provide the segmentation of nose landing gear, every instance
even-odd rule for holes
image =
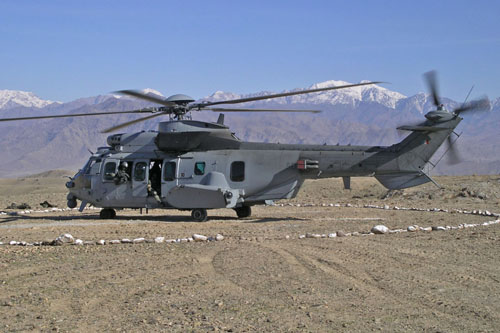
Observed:
[[[249,206],[243,206],[233,209],[236,211],[238,218],[245,218],[250,216],[251,214],[251,207]]]

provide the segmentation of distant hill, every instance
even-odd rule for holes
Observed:
[[[250,141],[331,144],[389,145],[402,139],[395,127],[425,120],[423,115],[433,108],[432,100],[425,94],[421,93],[408,97],[396,92],[375,85],[282,98],[238,105],[242,107],[267,107],[323,110],[321,114],[263,113],[226,113],[226,122],[240,139]],[[10,177],[37,173],[54,169],[78,170],[89,157],[89,151],[95,151],[97,147],[106,145],[106,136],[100,130],[139,117],[132,115],[111,115],[107,116],[52,119],[47,120],[0,123],[0,177]],[[432,173],[439,174],[500,174],[500,130],[500,97],[492,101],[492,112],[468,115],[456,131],[464,133],[456,143],[463,161],[456,165],[447,165],[445,157]],[[43,106],[43,101],[34,106],[25,106],[7,101],[0,108],[0,117],[19,117],[23,116],[132,110],[152,105],[135,99],[109,95],[77,99],[67,103],[49,103]],[[220,100],[270,94],[266,92],[248,95],[240,95],[229,92],[218,91],[204,100]],[[143,130],[156,130],[158,118],[120,130],[123,132],[135,132]],[[216,121],[218,114],[210,112],[192,112],[196,120]],[[342,81],[326,81],[309,87],[316,88],[347,83]],[[460,104],[449,99],[442,98],[448,110],[456,107]],[[443,152],[438,152],[434,158],[435,162]]]

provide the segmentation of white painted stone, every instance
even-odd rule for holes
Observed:
[[[306,235],[299,235],[299,239],[303,239],[306,238]]]
[[[79,239],[75,239],[77,240],[74,240],[74,244],[77,245],[84,245],[84,244],[83,240]]]
[[[165,241],[165,237],[163,237],[159,236],[161,237],[157,237],[154,239],[154,243],[163,243]]]
[[[207,241],[208,237],[203,235],[197,234],[193,234],[192,237],[194,240],[195,241],[199,242],[202,241]]]
[[[418,229],[414,226],[408,226],[407,229],[408,232],[416,232]]]
[[[136,244],[140,243],[144,243],[145,242],[145,238],[144,238],[140,237],[142,238],[137,238],[132,240],[132,243]]]
[[[98,241],[95,243],[98,245],[105,245],[106,243],[106,241],[102,239]]]
[[[121,240],[116,239],[115,240],[111,240],[110,239],[109,244],[120,244],[121,242]]]
[[[164,241],[167,243],[176,243],[176,240],[174,239],[168,239]]]
[[[56,239],[57,242],[60,242],[64,244],[67,243],[73,243],[75,240],[73,236],[71,234],[67,233],[62,235],[61,235],[58,237]]]
[[[218,241],[222,241],[224,238],[225,237],[221,234],[217,234],[215,237],[215,240]],[[288,236],[287,236],[288,238],[287,239],[290,237]]]
[[[13,241],[15,240],[11,241],[10,240],[9,245],[17,245],[20,243],[17,241]]]
[[[433,229],[436,231],[446,231],[446,228],[442,226],[438,226]]]
[[[287,235],[286,234],[285,239],[289,240],[291,238],[289,237],[291,236]]]
[[[383,225],[377,225],[373,227],[372,226],[371,232],[373,232],[375,234],[385,234],[389,232],[389,228]]]
[[[337,237],[337,234],[335,233],[332,233],[328,234],[329,239],[330,238],[334,238]]]
[[[194,239],[191,237],[189,237],[187,238],[188,242],[194,242]]]
[[[421,230],[424,231],[428,231],[426,232],[431,231],[432,231],[432,227],[422,227]]]
[[[123,239],[121,239],[121,243],[125,244],[129,244],[132,243],[132,240],[125,238]]]

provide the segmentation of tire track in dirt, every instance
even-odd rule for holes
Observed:
[[[362,256],[350,256],[351,260],[354,257],[357,262],[347,262],[332,256],[327,258],[323,255],[318,253],[317,249],[312,249],[306,246],[300,249],[299,253],[289,250],[287,252],[306,267],[312,267],[326,276],[326,280],[336,283],[352,285],[348,288],[354,290],[364,298],[368,298],[377,299],[377,302],[386,303],[391,302],[402,308],[412,308],[427,309],[427,313],[435,313],[439,316],[452,320],[455,315],[451,310],[437,308],[435,302],[424,297],[414,298],[409,298],[409,290],[400,290],[390,285],[390,283],[384,283],[383,277],[375,275],[373,273],[361,268],[367,261]],[[349,250],[351,254],[356,251]],[[390,266],[391,263],[384,263]]]

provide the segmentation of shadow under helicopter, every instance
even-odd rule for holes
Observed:
[[[70,226],[74,227],[83,226],[115,225],[124,224],[155,223],[187,223],[200,224],[200,222],[193,221],[189,216],[183,215],[149,215],[145,214],[140,216],[130,215],[118,215],[113,219],[107,220],[101,219],[96,215],[68,216],[49,215],[39,216],[16,215],[7,217],[0,220],[1,225],[22,220],[26,221],[36,221],[36,224],[23,224],[16,226],[20,228],[28,228],[37,226],[58,227]],[[229,221],[243,223],[264,223],[290,221],[301,221],[305,219],[287,216],[272,218],[267,217],[259,218],[248,218],[240,219],[230,216],[209,216],[208,222],[222,222]],[[63,222],[67,221],[72,223],[64,223],[50,224],[44,222],[46,221]],[[80,220],[89,222],[77,222],[75,219]],[[14,227],[12,224],[4,227]]]

